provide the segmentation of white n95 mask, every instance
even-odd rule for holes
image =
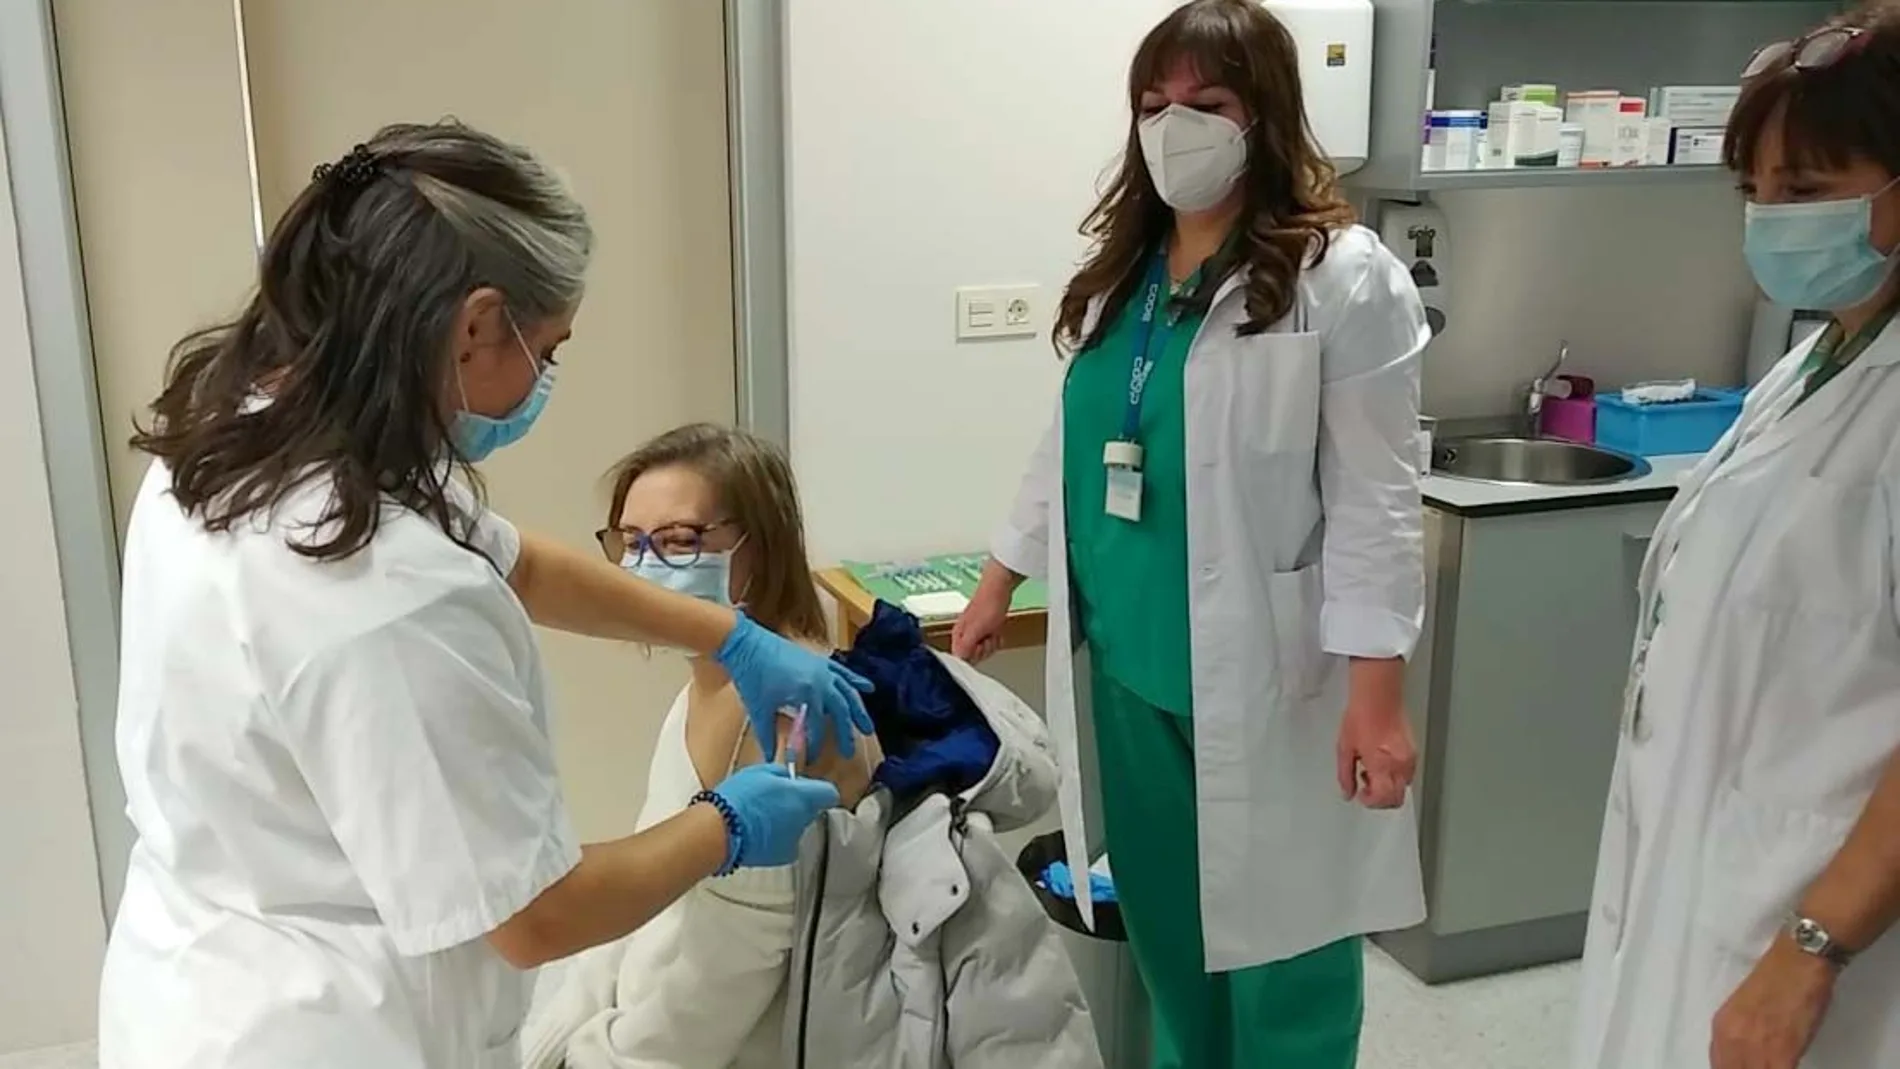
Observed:
[[[1244,129],[1225,117],[1174,104],[1139,123],[1139,141],[1147,168],[1161,199],[1178,212],[1201,212],[1217,206],[1229,193],[1246,169],[1247,155]]]

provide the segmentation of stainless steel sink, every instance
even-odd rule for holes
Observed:
[[[1553,439],[1532,439],[1517,437],[1478,437],[1443,442],[1433,446],[1433,474],[1460,480],[1506,484],[1568,486],[1611,484],[1640,478],[1651,473],[1650,465],[1643,459],[1588,445]]]

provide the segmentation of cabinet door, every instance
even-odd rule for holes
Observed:
[[[1433,930],[1452,933],[1583,912],[1588,908],[1601,821],[1616,746],[1624,683],[1637,612],[1636,585],[1644,552],[1664,505],[1603,507],[1473,520],[1464,524],[1448,708],[1437,744],[1443,746]]]

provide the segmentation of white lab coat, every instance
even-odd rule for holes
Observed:
[[[1796,350],[1754,391],[1736,428],[1686,481],[1655,533],[1641,581],[1643,620],[1662,597],[1664,620],[1647,649],[1641,688],[1632,686],[1611,788],[1594,892],[1574,1061],[1576,1069],[1689,1069],[1708,1065],[1712,1018],[1766,950],[1809,885],[1839,849],[1900,742],[1900,618],[1896,618],[1896,537],[1900,527],[1900,328],[1890,327],[1865,353],[1799,408],[1788,409],[1801,390],[1799,371],[1812,343]],[[1900,1065],[1900,939],[1890,934],[1846,970],[1806,1068],[1851,1069]]]
[[[137,838],[100,985],[101,1069],[280,1069],[287,1066],[512,1069],[529,982],[482,939],[573,867],[580,855],[563,810],[547,735],[547,692],[533,630],[503,576],[519,554],[515,530],[457,493],[472,539],[494,562],[455,544],[429,520],[391,504],[370,547],[339,563],[310,562],[285,548],[285,537],[305,538],[328,504],[328,485],[310,482],[269,515],[213,535],[175,504],[163,464],[154,464],[139,492],[126,545],[117,753]]]
[[[1416,443],[1420,360],[1430,335],[1416,290],[1402,264],[1364,227],[1339,231],[1322,263],[1302,273],[1297,307],[1273,332],[1240,338],[1234,328],[1245,319],[1243,277],[1229,278],[1217,293],[1186,357],[1185,390],[1190,604],[1202,922],[1209,971],[1229,971],[1293,957],[1348,936],[1412,926],[1425,918],[1414,810],[1374,812],[1341,798],[1334,752],[1346,697],[1346,657],[1406,657],[1417,639],[1423,612],[1422,526]],[[1081,638],[1073,625],[1062,487],[1060,411],[1030,464],[1008,522],[993,543],[994,557],[1017,574],[1046,576],[1049,582],[1048,715],[1061,766],[1060,810],[1072,868],[1087,871],[1073,653]]]

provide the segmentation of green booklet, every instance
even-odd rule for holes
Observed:
[[[988,557],[985,553],[953,554],[920,559],[870,563],[846,561],[843,566],[856,582],[876,598],[903,607],[908,596],[955,592],[967,598],[974,594]],[[1012,600],[1012,611],[1046,610],[1048,603],[1047,587],[1041,580],[1029,579],[1019,586]]]

